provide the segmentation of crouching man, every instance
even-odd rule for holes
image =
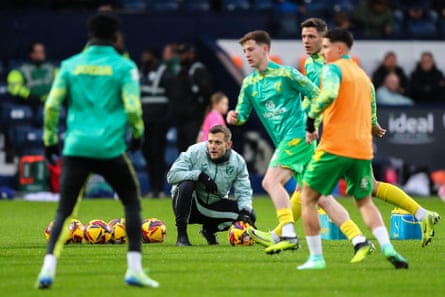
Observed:
[[[244,221],[254,226],[256,218],[252,205],[252,190],[245,161],[241,155],[232,149],[231,132],[226,126],[216,125],[209,132],[207,141],[191,145],[186,151],[181,153],[179,157],[173,164],[167,175],[168,182],[172,185],[173,209],[176,218],[177,236],[176,246],[191,246],[186,229],[188,224],[202,224],[201,233],[210,245],[218,244],[216,232],[227,230],[234,221]],[[234,187],[234,198],[229,197],[229,191]]]

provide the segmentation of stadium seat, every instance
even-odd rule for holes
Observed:
[[[409,35],[415,37],[423,38],[431,37],[435,36],[437,31],[435,22],[432,20],[408,20],[406,24],[406,30]]]
[[[209,11],[210,9],[210,4],[208,0],[187,0],[189,1],[184,1],[182,5],[182,9],[186,11]]]
[[[305,9],[305,17],[319,17],[323,18],[326,14],[328,6],[327,1],[328,0],[307,0],[304,5]]]
[[[174,11],[178,10],[178,2],[175,0],[147,0],[147,3],[146,10],[151,11]]]
[[[147,2],[146,0],[123,0],[122,2],[124,9],[135,10],[143,10],[146,8]]]
[[[31,124],[33,119],[33,112],[30,106],[24,105],[20,105],[12,103],[3,103],[1,110],[1,123],[2,127],[6,127],[13,126],[20,123],[26,123]]]
[[[248,0],[223,0],[223,9],[227,11],[233,11],[246,10],[250,9],[250,4]]]
[[[441,36],[445,36],[445,21],[444,19],[440,19],[442,20],[439,20],[437,25],[438,29],[438,32]]]
[[[137,172],[145,172],[146,168],[146,162],[141,150],[139,150],[133,153],[128,153],[128,155],[133,164],[134,167]]]
[[[274,9],[275,5],[275,4],[273,0],[256,0],[253,5],[253,9],[257,11],[270,11]]]

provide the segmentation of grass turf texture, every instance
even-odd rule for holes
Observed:
[[[218,234],[220,246],[208,246],[200,234],[198,225],[191,225],[188,231],[193,247],[175,247],[176,233],[170,199],[143,200],[143,217],[158,217],[167,225],[167,237],[163,244],[143,244],[143,265],[151,270],[149,275],[162,284],[159,289],[145,289],[129,287],[123,281],[126,265],[126,245],[106,245],[70,244],[65,246],[57,268],[55,282],[50,290],[35,290],[34,285],[46,249],[45,228],[54,215],[57,204],[48,202],[0,201],[1,234],[0,247],[0,295],[5,297],[40,296],[170,296],[269,296],[365,296],[445,296],[444,268],[445,260],[445,221],[439,223],[436,236],[428,247],[422,249],[418,240],[407,240],[393,241],[397,250],[409,260],[410,270],[395,270],[378,250],[361,263],[351,265],[352,247],[348,240],[323,241],[323,247],[328,269],[320,271],[298,271],[294,268],[306,260],[308,251],[304,238],[301,221],[296,224],[303,248],[295,252],[286,252],[272,256],[266,255],[260,245],[245,247],[233,247],[229,244],[226,231]],[[85,223],[92,219],[103,219],[107,222],[122,215],[122,208],[118,202],[111,200],[84,200],[81,205],[78,219]],[[257,227],[266,230],[275,226],[276,218],[270,198],[255,197],[254,204],[258,216]],[[369,237],[373,236],[364,226],[358,212],[349,198],[340,198],[341,203],[350,211],[351,216]],[[417,200],[425,207],[445,215],[445,204],[437,198]],[[392,206],[375,199],[388,226]]]

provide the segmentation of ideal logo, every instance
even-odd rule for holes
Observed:
[[[431,143],[435,141],[431,136],[434,132],[434,117],[433,113],[428,113],[426,116],[410,117],[405,113],[401,113],[400,116],[396,117],[392,113],[389,117],[388,124],[388,130],[391,136],[390,142],[402,144],[422,144]]]

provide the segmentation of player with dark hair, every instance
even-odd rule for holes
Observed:
[[[373,177],[371,164],[373,156],[372,143],[372,115],[375,108],[375,92],[372,83],[367,75],[351,58],[349,53],[353,43],[353,37],[347,30],[339,29],[332,29],[327,32],[323,38],[321,52],[326,63],[321,76],[323,88],[318,98],[312,101],[308,107],[308,116],[306,126],[306,140],[309,144],[318,138],[318,133],[315,127],[315,119],[323,113],[324,130],[318,147],[304,175],[304,185],[302,191],[302,215],[306,239],[310,253],[308,260],[302,265],[298,266],[298,270],[313,269],[324,269],[326,265],[322,253],[322,247],[320,233],[320,223],[317,208],[318,201],[321,195],[329,195],[332,191],[340,178],[344,177],[348,186],[348,193],[353,196],[366,225],[370,229],[377,240],[385,257],[393,264],[396,269],[408,268],[408,263],[394,248],[390,242],[389,236],[379,211],[374,204],[371,196],[373,183]]]
[[[307,144],[304,140],[304,126],[306,115],[301,105],[303,94],[311,99],[318,96],[319,90],[310,80],[293,67],[280,65],[270,60],[271,39],[268,33],[264,31],[258,30],[246,33],[239,41],[249,65],[256,70],[243,80],[236,108],[227,114],[227,123],[234,125],[243,125],[248,119],[253,108],[259,117],[275,146],[275,151],[263,180],[262,185],[273,201],[281,233],[277,243],[266,247],[265,252],[269,254],[278,253],[285,250],[298,249],[299,243],[294,226],[294,221],[289,202],[289,196],[284,186],[295,174],[298,180],[301,176],[314,151],[315,143]]]
[[[232,143],[230,129],[222,125],[216,125],[210,129],[207,140],[190,146],[185,152],[181,153],[178,159],[173,164],[167,175],[168,182],[172,184],[173,208],[175,215],[178,234],[176,244],[178,246],[191,246],[186,229],[188,224],[202,224],[201,234],[205,237],[209,245],[218,244],[216,232],[227,230],[234,221],[244,221],[254,226],[256,217],[252,204],[252,190],[246,164],[241,155],[231,149]],[[229,199],[229,192],[233,186],[235,199]]]
[[[76,216],[77,208],[83,193],[84,187],[90,173],[101,174],[117,193],[124,207],[128,240],[127,264],[128,268],[124,279],[127,284],[136,286],[159,287],[158,283],[147,276],[142,268],[141,239],[141,208],[139,183],[133,167],[125,152],[127,148],[125,140],[128,126],[130,126],[132,139],[128,149],[132,151],[139,149],[144,129],[140,99],[140,91],[137,67],[131,60],[124,58],[116,52],[113,45],[120,26],[119,21],[115,16],[105,13],[100,13],[93,16],[89,22],[90,41],[87,48],[81,53],[64,60],[59,74],[54,83],[45,105],[44,134],[45,155],[49,163],[54,163],[56,158],[60,155],[57,132],[60,111],[65,100],[67,104],[67,130],[64,143],[60,184],[60,200],[50,237],[43,265],[37,280],[37,288],[42,289],[51,287],[55,276],[57,260],[64,244],[64,233],[71,218]]]

